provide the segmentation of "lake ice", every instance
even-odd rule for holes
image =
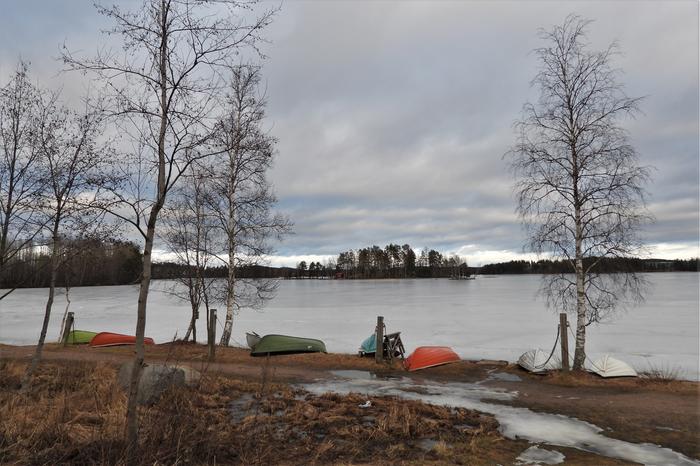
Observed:
[[[514,361],[526,350],[540,348],[550,351],[556,335],[559,315],[545,307],[543,299],[536,297],[541,278],[531,275],[502,275],[498,276],[482,276],[470,281],[454,281],[443,279],[390,280],[281,280],[276,297],[261,311],[243,310],[235,317],[233,339],[235,344],[245,346],[245,331],[289,334],[323,339],[330,352],[355,352],[364,338],[373,332],[377,315],[384,315],[388,332],[401,331],[407,350],[423,345],[448,345],[465,359],[487,358]],[[589,327],[587,353],[592,360],[606,352],[631,364],[640,371],[656,368],[679,368],[683,378],[698,380],[699,308],[699,273],[659,273],[649,275],[651,288],[645,302],[605,323]],[[75,312],[76,328],[97,331],[110,331],[134,334],[138,286],[116,286],[112,287],[81,287],[70,289],[71,311]],[[20,289],[0,301],[0,343],[26,345],[37,343],[47,289]],[[190,312],[188,304],[166,293],[168,282],[156,280],[150,293],[146,333],[160,343],[183,336],[188,325]],[[66,300],[62,290],[56,300],[48,335],[49,341],[56,341]],[[204,318],[197,325],[200,342],[205,336]],[[219,315],[223,320],[224,308],[219,306]]]

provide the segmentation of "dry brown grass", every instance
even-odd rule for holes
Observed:
[[[372,409],[358,408],[367,398],[354,394],[343,396],[330,394],[315,396],[286,385],[272,383],[264,373],[259,381],[246,381],[205,374],[199,387],[168,391],[155,406],[140,409],[140,442],[136,456],[142,464],[286,464],[373,463],[411,464],[457,462],[480,458],[482,463],[492,456],[494,442],[502,441],[493,418],[470,411],[430,406],[417,402],[384,397],[371,397]],[[18,389],[24,362],[0,363],[0,464],[124,464],[127,453],[122,439],[126,398],[116,382],[116,367],[88,362],[46,362],[41,365],[30,391],[22,394]],[[426,451],[418,444],[422,438],[437,441],[436,448]]]

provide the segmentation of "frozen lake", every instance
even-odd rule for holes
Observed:
[[[558,316],[547,309],[536,294],[540,281],[539,276],[502,275],[498,276],[482,276],[470,281],[454,281],[443,279],[401,280],[297,280],[281,281],[276,298],[269,302],[263,311],[244,310],[235,318],[233,338],[235,344],[244,345],[246,331],[289,334],[323,339],[331,352],[355,352],[363,339],[373,332],[377,314],[384,316],[388,332],[400,331],[408,352],[420,345],[449,345],[464,358],[473,359],[483,358],[515,360],[526,350],[538,347],[550,351],[556,335]],[[699,273],[660,273],[648,275],[652,287],[645,302],[607,323],[589,327],[587,351],[591,359],[607,352],[628,362],[641,371],[654,368],[679,368],[684,378],[698,380],[699,310]],[[75,311],[77,329],[135,333],[137,286],[72,288],[70,311]],[[16,291],[0,302],[0,342],[11,344],[35,344],[38,337],[47,289],[24,289]],[[155,282],[149,300],[146,334],[160,343],[185,334],[190,314],[188,304],[163,292],[167,282]],[[57,339],[65,300],[62,289],[56,300],[48,337],[51,342]],[[197,329],[201,341],[205,335],[203,318]],[[223,319],[223,308],[219,307],[219,315]]]

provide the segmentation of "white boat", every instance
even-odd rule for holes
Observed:
[[[248,346],[251,350],[255,347],[260,340],[261,338],[257,333],[253,332],[247,332],[246,335],[246,342]]]
[[[597,374],[604,378],[613,377],[637,377],[638,375],[636,371],[628,364],[611,356],[606,354],[592,363],[588,369],[589,371]]]
[[[517,362],[522,368],[530,372],[537,373],[543,373],[550,370],[556,370],[561,368],[561,360],[555,355],[549,358],[550,354],[542,349],[535,349],[526,352],[520,356]]]

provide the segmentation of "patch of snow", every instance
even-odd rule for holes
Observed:
[[[493,380],[509,382],[518,382],[522,381],[522,378],[515,374],[500,372],[489,373],[489,379]]]
[[[656,426],[657,431],[658,430],[667,431],[678,432],[682,432],[678,429],[677,429],[665,426]]]
[[[516,458],[517,465],[538,465],[542,464],[551,465],[559,464],[564,462],[565,456],[561,452],[542,449],[535,445],[529,448]]]

